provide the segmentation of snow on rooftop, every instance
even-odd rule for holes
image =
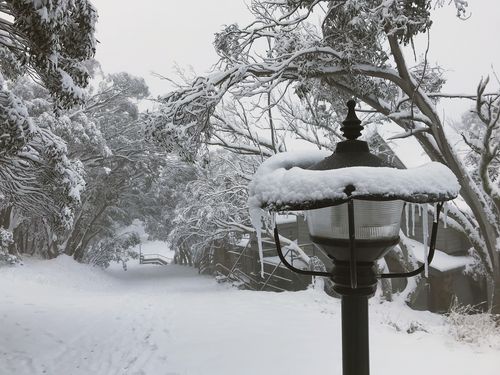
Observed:
[[[276,217],[276,224],[283,224],[296,223],[297,221],[297,216],[294,214],[289,214],[277,214]]]
[[[326,201],[346,201],[348,197],[344,191],[347,185],[352,185],[356,188],[352,195],[361,199],[373,195],[389,198],[395,197],[412,202],[448,200],[457,197],[460,187],[455,175],[444,165],[435,161],[416,168],[406,169],[400,169],[381,167],[354,167],[320,171],[304,169],[322,160],[332,153],[325,151],[309,151],[307,152],[288,152],[276,154],[265,161],[256,172],[249,186],[249,207],[254,210],[265,207],[270,208],[277,208],[306,209],[311,202]]]
[[[250,239],[248,238],[242,238],[234,245],[238,247],[243,247],[243,248],[247,247],[250,241]]]
[[[446,253],[440,250],[436,250],[433,259],[430,265],[430,267],[437,270],[441,272],[445,272],[450,271],[457,269],[463,268],[473,263],[473,258],[469,256],[453,256]],[[423,245],[419,242],[409,238],[405,238],[404,241],[406,246],[410,247],[415,257],[420,263],[424,263],[425,259],[425,253]]]
[[[286,260],[295,267],[301,269],[307,270],[309,265],[300,258],[296,257],[298,256],[293,257],[289,254],[288,254],[284,256]],[[269,257],[265,257],[263,258],[263,262],[269,264],[282,267],[287,268],[282,262],[279,256],[271,256]]]

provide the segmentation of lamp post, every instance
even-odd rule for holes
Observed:
[[[277,225],[273,230],[278,254],[283,264],[296,273],[308,275],[330,277],[334,284],[334,290],[341,296],[343,369],[343,375],[369,375],[368,299],[375,294],[378,279],[414,276],[424,271],[425,264],[409,273],[376,274],[375,263],[399,243],[399,233],[404,202],[419,203],[437,203],[434,223],[432,227],[427,263],[431,262],[433,257],[440,211],[444,202],[457,197],[459,186],[454,175],[442,164],[432,163],[413,172],[409,170],[398,170],[371,153],[367,143],[357,139],[361,135],[362,125],[355,113],[355,102],[351,100],[347,103],[348,113],[341,129],[347,140],[338,143],[333,154],[304,168],[304,163],[269,161],[259,168],[250,187],[250,202],[256,206],[274,211],[305,210],[310,239],[332,259],[334,268],[329,272],[318,272],[294,268],[287,260],[282,253]],[[288,191],[283,193],[284,188],[272,189],[273,184],[287,185]]]

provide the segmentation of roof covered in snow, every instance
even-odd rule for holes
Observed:
[[[295,214],[289,213],[285,213],[287,214],[280,214],[276,215],[275,220],[276,224],[285,224],[296,223],[297,221],[297,217]]]
[[[436,249],[430,267],[441,272],[445,272],[463,268],[470,265],[474,262],[473,258],[469,256],[453,256],[448,254],[443,251]],[[423,246],[420,242],[407,238],[404,240],[405,244],[411,248],[416,259],[421,263],[425,263],[425,251]]]
[[[444,164],[432,162],[416,168],[406,169],[399,169],[383,167],[355,167],[326,170],[308,170],[307,168],[329,156],[331,153],[323,151],[309,151],[305,153],[289,152],[276,154],[265,161],[256,172],[249,186],[249,205],[251,209],[264,208],[275,210],[302,210],[329,206],[343,203],[350,199],[346,192],[346,187],[350,185],[354,187],[350,197],[357,199],[385,200],[400,199],[410,202],[419,203],[445,201],[455,198],[458,194],[460,187],[456,177]]]

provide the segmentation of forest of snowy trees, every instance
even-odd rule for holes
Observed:
[[[142,219],[152,236],[166,236],[171,220],[164,212],[170,210],[174,184],[189,176],[190,171],[173,157],[145,140],[143,129],[145,115],[139,112],[139,102],[150,95],[144,79],[125,73],[106,74],[93,58],[96,44],[94,35],[97,14],[90,2],[82,1],[55,3],[50,8],[34,0],[31,5],[16,1],[1,2],[1,13],[9,20],[2,23],[1,107],[0,176],[0,261],[14,262],[24,255],[38,255],[51,259],[63,253],[74,257],[77,261],[106,266],[112,261],[124,262],[131,256],[137,256],[134,247],[140,241],[136,233],[123,233],[119,231],[136,219]]]
[[[442,67],[429,64],[425,51],[415,51],[414,38],[432,34],[432,7],[450,5],[443,1],[328,1],[320,0],[252,1],[250,8],[254,21],[247,26],[228,24],[214,37],[214,47],[220,59],[210,75],[195,77],[170,77],[178,81],[176,90],[152,99],[144,79],[127,73],[104,73],[95,57],[97,12],[88,0],[60,1],[0,1],[0,245],[0,262],[14,263],[27,254],[53,258],[66,253],[77,261],[103,266],[137,257],[135,246],[141,241],[136,233],[122,232],[135,218],[141,221],[151,238],[169,241],[179,262],[198,265],[215,244],[234,244],[253,231],[247,208],[248,184],[258,165],[271,155],[292,149],[296,141],[330,151],[341,138],[339,131],[347,98],[357,98],[364,124],[396,123],[402,131],[395,138],[415,137],[429,159],[446,164],[461,182],[461,205],[449,204],[449,224],[468,237],[476,263],[470,270],[488,279],[490,308],[500,310],[500,98],[497,75],[480,79],[467,95],[440,91],[447,78]],[[437,107],[442,99],[468,98],[471,106],[455,129],[461,136],[460,145],[450,139],[448,127]],[[374,129],[368,139],[374,146],[391,147]],[[467,18],[467,3],[455,0],[457,17]],[[150,109],[141,110],[146,100]],[[412,49],[415,59],[406,57]]]

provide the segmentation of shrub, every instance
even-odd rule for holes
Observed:
[[[480,311],[477,307],[468,305],[466,306],[460,305],[455,299],[446,317],[451,335],[458,341],[476,344],[483,344],[491,347],[495,346],[500,348],[500,321],[497,316],[488,312]]]
[[[15,255],[9,253],[9,247],[14,243],[13,238],[12,232],[1,227],[0,228],[0,263],[14,264],[20,262],[20,258]]]

